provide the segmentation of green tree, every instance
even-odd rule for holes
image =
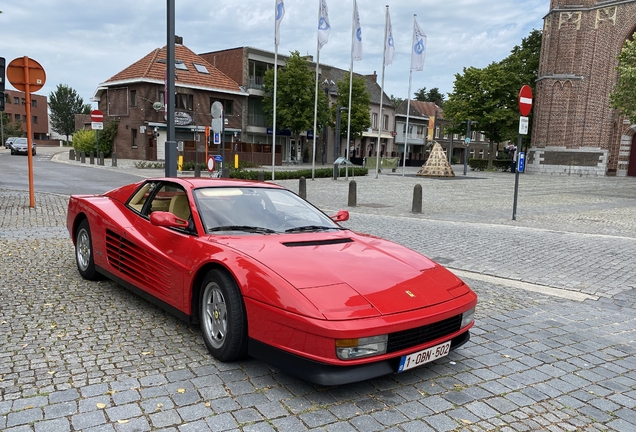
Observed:
[[[366,82],[367,78],[354,75],[352,82],[351,115],[350,133],[352,138],[361,137],[364,132],[371,126],[369,104],[370,106],[370,95],[367,89]],[[344,77],[337,83],[337,91],[336,102],[332,108],[332,122],[336,120],[337,107],[347,107],[349,104],[349,86],[350,82],[349,73],[346,73]],[[347,127],[348,113],[343,110],[341,121],[341,137],[346,138],[347,134]]]
[[[21,120],[12,121],[10,116],[6,113],[2,112],[2,123],[4,134],[5,140],[9,137],[21,137],[25,134],[22,126]],[[4,145],[4,143],[0,143],[0,145]]]
[[[436,104],[441,107],[443,107],[445,100],[445,96],[440,92],[439,88],[435,87],[428,91],[427,92],[426,87],[422,87],[422,88],[416,91],[414,95],[414,99],[419,101],[432,102]]]
[[[514,115],[518,118],[518,112],[510,103],[510,93],[514,88],[507,80],[508,76],[501,63],[493,63],[483,69],[471,67],[464,69],[464,73],[455,75],[454,89],[445,105],[444,116],[460,129],[462,122],[469,120],[473,121],[472,130],[482,131],[489,140],[489,147],[488,168],[492,169],[492,161],[494,157],[493,144],[503,141],[503,133],[511,122]],[[465,133],[467,127],[463,126],[462,132]]]
[[[636,124],[636,42],[632,39],[636,38],[635,32],[631,40],[627,40],[624,45],[618,58],[619,64],[616,69],[619,75],[618,80],[610,96],[610,102],[611,106],[627,116],[632,124]]]
[[[395,107],[398,107],[404,100],[403,98],[397,97],[392,94],[390,97],[390,99],[392,103]]]
[[[278,71],[277,82],[277,129],[289,129],[298,143],[301,134],[313,128],[315,93],[315,74],[310,70],[308,61],[300,55],[299,51],[295,51],[290,54],[285,66]],[[263,101],[263,109],[269,124],[273,125],[273,108],[274,70],[270,69],[266,72],[263,83],[265,94]],[[323,91],[319,90],[317,127],[320,131],[329,121],[327,98]]]
[[[89,114],[92,107],[88,104],[84,104],[83,100],[74,89],[69,86],[62,84],[58,84],[56,90],[50,93],[48,102],[50,113],[51,126],[54,131],[65,136],[68,143],[68,137],[74,133],[75,129],[75,114]]]
[[[533,88],[537,78],[541,41],[541,31],[533,30],[528,37],[524,38],[520,46],[515,46],[508,57],[500,62],[492,63],[485,68],[479,69],[474,67],[464,68],[463,74],[456,74],[454,88],[444,106],[444,115],[455,127],[448,130],[457,133],[466,133],[465,121],[470,120],[476,123],[471,129],[483,132],[489,140],[488,168],[492,168],[492,161],[495,155],[494,144],[506,140],[516,140],[518,135],[519,115],[517,99],[522,85],[529,84]]]
[[[84,151],[88,155],[91,151],[95,152],[97,136],[96,135],[97,130],[86,129],[82,129],[74,132],[72,145],[76,152]],[[105,157],[107,157],[111,155],[115,137],[116,136],[119,122],[116,119],[105,124],[104,129],[99,132],[99,141],[98,146],[99,152],[103,152]]]

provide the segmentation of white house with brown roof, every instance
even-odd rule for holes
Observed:
[[[165,160],[165,142],[167,138],[167,128],[165,116],[165,94],[167,51],[165,47],[156,49],[99,85],[92,99],[98,103],[98,109],[104,113],[104,122],[119,121],[118,131],[113,148],[119,158],[146,160]],[[248,94],[233,80],[182,44],[176,44],[175,49],[176,72],[175,77],[175,139],[184,143],[184,160],[194,160],[197,151],[205,153],[204,138],[205,126],[211,125],[211,106],[216,100],[223,104],[226,114],[225,141],[231,149],[231,142],[238,138],[244,127],[243,106],[247,101]],[[203,163],[203,156],[199,155],[198,160]]]

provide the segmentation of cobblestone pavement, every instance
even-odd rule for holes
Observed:
[[[470,343],[433,364],[399,374],[341,387],[319,387],[289,376],[255,360],[221,364],[208,355],[199,332],[110,281],[88,282],[80,278],[75,267],[72,244],[64,227],[68,196],[36,193],[37,208],[29,208],[28,193],[0,189],[0,431],[246,431],[417,431],[636,430],[636,314],[634,303],[636,284],[636,179],[609,179],[522,177],[517,221],[511,221],[513,175],[473,173],[465,178],[437,180],[383,174],[378,178],[356,178],[358,201],[346,226],[403,243],[456,270],[481,296]],[[347,207],[348,181],[307,180],[307,198],[328,212]],[[424,207],[422,215],[410,214],[413,186],[423,185]],[[283,181],[291,190],[298,190],[298,181]]]

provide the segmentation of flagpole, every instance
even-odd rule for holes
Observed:
[[[277,104],[277,65],[278,51],[278,47],[276,44],[275,48],[274,71],[274,85],[273,108],[273,129],[272,133],[273,137],[272,152],[272,174],[271,178],[273,182],[275,179],[275,164],[276,132],[276,126]]]
[[[348,103],[348,117],[347,130],[346,151],[345,149],[346,160],[349,161],[350,132],[351,127],[352,97],[353,66],[354,46],[354,39],[356,36],[356,28],[355,24],[356,20],[356,0],[354,0],[353,4],[352,25],[351,49],[350,72],[349,94]],[[346,180],[348,180],[348,163],[345,163]]]
[[[406,122],[405,141],[404,146],[403,165],[402,176],[404,177],[405,170],[406,152],[407,154],[408,144],[409,123],[410,107],[410,99],[412,80],[412,71],[411,69],[409,76],[408,94],[407,99],[407,115]]]
[[[276,137],[276,130],[277,126],[276,122],[277,118],[277,77],[278,61],[277,63],[278,55],[278,36],[277,32],[278,18],[278,0],[275,0],[275,47],[274,70],[274,84],[273,107],[273,129],[272,134],[273,138],[272,149],[272,173],[271,178],[273,182],[275,179],[275,159]]]
[[[315,98],[314,111],[313,134],[313,144],[312,167],[312,180],[315,180],[315,169],[316,147],[317,116],[318,105],[319,87],[318,80],[319,82],[319,73],[320,51],[320,42],[317,36],[317,56],[315,74]],[[320,0],[318,0],[318,21],[320,27],[320,20],[322,9],[321,10],[322,5]]]
[[[385,25],[384,42],[385,40],[384,46],[382,62],[381,94],[380,101],[379,115],[378,134],[377,146],[376,151],[376,168],[375,179],[379,179],[378,178],[380,151],[379,152],[380,147],[382,126],[383,116],[382,117],[383,109],[383,97],[384,93],[383,89],[385,80],[386,54],[386,50],[388,33],[388,27],[389,7],[387,4],[386,8]]]

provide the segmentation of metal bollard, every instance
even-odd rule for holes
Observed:
[[[195,164],[194,175],[194,177],[201,177],[201,168],[199,164]]]
[[[93,151],[91,151],[90,154],[90,164],[93,165],[95,161],[95,159]]]
[[[75,156],[75,160],[78,161],[80,161],[81,156],[81,152],[77,151],[79,152],[76,152]]]
[[[101,152],[99,154],[99,160],[98,164],[102,166],[104,166],[104,154],[105,153]]]
[[[264,182],[264,173],[265,172],[261,171],[259,172],[258,173],[258,181],[263,182]]]
[[[74,160],[75,158],[75,153],[74,149],[70,149],[69,152],[69,160]]]
[[[86,155],[84,151],[82,151],[80,157],[81,163],[85,163],[86,159]]]
[[[299,195],[301,198],[306,199],[307,195],[306,190],[306,179],[305,177],[301,177],[299,180]]]
[[[111,156],[112,162],[112,167],[117,167],[117,157],[115,152],[113,152]]]
[[[412,207],[412,213],[422,213],[422,187],[419,183],[414,186],[413,198]]]
[[[222,178],[230,178],[230,172],[229,168],[223,168],[222,171]]]
[[[350,207],[356,207],[357,205],[357,185],[355,181],[351,180],[349,184],[348,205]]]

